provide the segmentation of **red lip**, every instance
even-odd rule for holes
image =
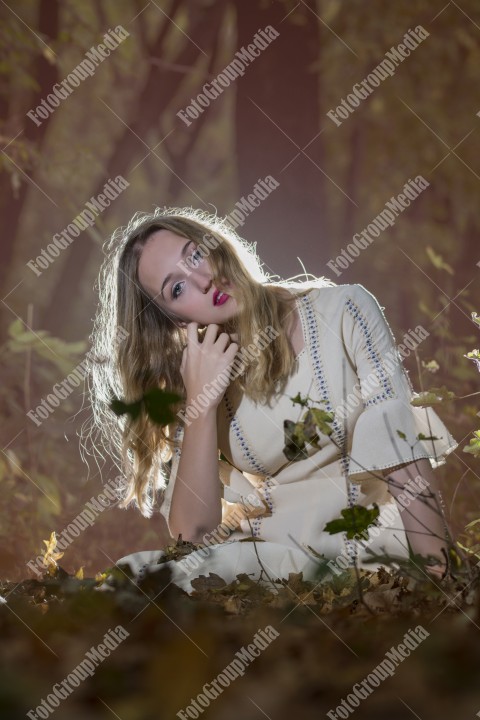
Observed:
[[[217,299],[221,292],[224,292],[223,291],[218,290],[218,289],[214,291],[213,298],[213,305],[217,305]],[[226,302],[229,297],[229,295],[225,293],[224,293],[222,298],[219,304],[220,305],[224,304],[224,302]]]

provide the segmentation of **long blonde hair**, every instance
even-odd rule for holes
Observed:
[[[229,293],[239,300],[239,314],[224,325],[224,331],[238,334],[239,349],[249,347],[257,332],[270,326],[280,334],[262,350],[255,362],[249,363],[244,372],[232,381],[254,402],[265,402],[283,388],[295,364],[295,354],[285,330],[287,317],[294,307],[295,295],[308,293],[316,287],[336,284],[322,277],[299,282],[292,279],[271,283],[272,276],[265,271],[253,245],[242,239],[226,221],[200,210],[172,207],[157,209],[152,213],[136,213],[126,227],[118,228],[104,246],[106,257],[98,278],[99,301],[92,336],[92,363],[89,389],[93,412],[90,438],[108,452],[125,475],[120,506],[125,508],[133,501],[145,517],[150,517],[155,505],[155,492],[165,487],[168,477],[173,445],[173,435],[180,419],[162,427],[154,424],[143,410],[136,419],[116,416],[109,407],[113,395],[127,402],[135,402],[154,387],[186,396],[180,370],[183,350],[186,340],[186,329],[178,326],[155,302],[139,284],[138,263],[143,248],[153,233],[161,229],[167,229],[200,245],[207,235],[210,239],[208,258],[215,286],[222,289],[221,277],[227,277],[234,287]],[[184,399],[171,408],[175,414],[184,407]]]

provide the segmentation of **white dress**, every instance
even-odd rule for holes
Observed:
[[[360,284],[315,287],[309,295],[299,291],[297,301],[305,342],[284,392],[268,404],[256,404],[243,394],[237,396],[229,386],[218,408],[218,448],[229,461],[219,460],[219,476],[223,485],[222,520],[229,527],[226,532],[205,538],[206,548],[189,556],[189,561],[169,561],[175,583],[190,593],[192,579],[213,572],[230,582],[241,572],[251,573],[254,578],[288,578],[289,572],[304,572],[304,578],[314,578],[319,562],[308,546],[327,559],[340,559],[337,568],[356,555],[359,567],[376,568],[378,564],[363,564],[371,551],[404,559],[408,554],[403,521],[384,479],[390,467],[427,457],[435,469],[458,445],[434,410],[409,404],[415,395],[394,339],[377,299]],[[320,448],[307,445],[308,457],[290,462],[285,455],[284,420],[299,421],[306,410],[290,400],[299,393],[310,398],[312,405],[334,413],[332,436],[320,433]],[[375,502],[379,505],[381,532],[371,533],[368,543],[347,539],[345,533],[328,534],[324,524],[340,516],[340,510],[353,504],[368,506]],[[181,453],[183,426],[178,426],[170,476],[160,509],[168,524],[171,500]],[[163,550],[135,552],[116,562],[129,562],[133,570],[140,573],[163,554]],[[437,440],[418,440],[419,433]],[[240,542],[252,537],[260,542]],[[406,434],[405,440],[396,431]]]

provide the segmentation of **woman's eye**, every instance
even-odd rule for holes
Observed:
[[[175,299],[181,294],[181,292],[177,292],[177,288],[180,288],[181,291],[182,283],[175,283],[172,287],[172,298]]]
[[[202,255],[200,250],[197,247],[191,255],[191,259],[194,264],[196,268],[202,260]],[[172,298],[175,299],[181,294],[182,290],[182,283],[175,283],[172,287]]]
[[[191,257],[192,261],[197,263],[196,267],[201,262],[202,258],[201,253],[199,249],[197,249],[192,253]]]

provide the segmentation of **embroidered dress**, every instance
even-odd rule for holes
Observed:
[[[222,521],[229,529],[226,533],[213,532],[206,538],[207,549],[191,554],[188,564],[170,561],[174,582],[189,592],[192,578],[215,572],[230,583],[241,572],[248,572],[258,579],[264,570],[272,578],[287,578],[289,572],[303,571],[305,578],[313,577],[319,563],[309,548],[329,559],[357,557],[358,565],[370,568],[379,566],[363,563],[369,556],[367,550],[400,558],[409,556],[401,514],[387,488],[388,469],[428,457],[433,468],[445,463],[445,457],[459,445],[432,408],[414,407],[409,402],[415,394],[378,300],[360,284],[315,287],[311,292],[297,291],[296,302],[302,325],[304,344],[284,390],[267,404],[255,403],[230,385],[218,408],[218,448],[227,461],[219,458],[219,475],[223,487]],[[306,410],[290,400],[299,393],[310,398],[310,404],[333,414],[332,435],[319,433],[319,448],[307,444],[307,457],[292,462],[285,456],[284,420],[300,421]],[[342,509],[353,504],[368,506],[378,503],[380,532],[370,532],[368,541],[348,540],[344,532],[332,535],[325,531],[325,523],[339,517]],[[170,476],[160,509],[168,524],[171,502],[181,451],[183,426],[177,428]],[[116,562],[129,561],[136,570],[156,561],[163,551],[139,552]],[[418,433],[438,439],[418,441]],[[240,542],[252,538],[263,542]]]

